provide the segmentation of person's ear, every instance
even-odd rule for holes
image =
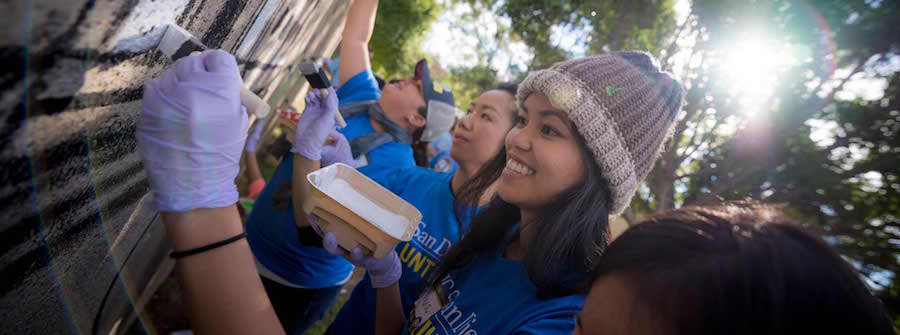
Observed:
[[[415,128],[421,128],[425,126],[426,122],[426,118],[419,113],[418,112],[414,112],[414,113],[407,115],[407,122]]]

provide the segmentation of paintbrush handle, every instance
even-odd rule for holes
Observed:
[[[268,104],[258,96],[247,89],[248,88],[243,87],[241,88],[240,97],[241,103],[247,110],[258,118],[263,119],[267,117],[270,111],[270,108]]]
[[[346,127],[346,123],[340,112],[341,111],[339,111],[335,113],[335,118],[336,128],[339,129]],[[330,92],[328,90],[323,88],[324,89],[319,89],[320,94],[323,99],[327,98],[328,93]]]

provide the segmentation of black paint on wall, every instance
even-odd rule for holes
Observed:
[[[34,0],[13,8],[22,12],[6,13],[7,19],[27,17],[27,21],[9,20],[28,25],[27,34],[0,40],[0,62],[6,71],[0,75],[0,326],[0,334],[61,333],[107,333],[115,322],[133,311],[133,300],[140,297],[165,258],[167,249],[156,213],[146,206],[149,188],[139,156],[135,153],[134,126],[141,107],[142,83],[165,70],[169,63],[159,52],[112,54],[113,37],[132,13],[139,3],[152,0]],[[247,58],[239,60],[245,74],[254,73],[251,83],[256,88],[272,88],[292,64],[274,65],[297,50],[319,47],[300,43],[313,39],[298,35],[307,27],[305,34],[335,34],[342,19],[311,21],[309,16],[322,16],[346,5],[344,0],[329,2],[296,2],[307,9],[319,6],[320,14],[286,15],[292,6],[282,6],[269,18],[263,36],[275,31],[299,34],[253,50]],[[191,0],[176,21],[211,47],[235,49],[265,0]],[[276,17],[284,19],[273,26]]]

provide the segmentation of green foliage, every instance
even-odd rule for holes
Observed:
[[[688,88],[683,122],[677,127],[673,148],[664,153],[648,181],[649,192],[634,201],[640,213],[674,208],[673,185],[680,185],[683,204],[706,204],[726,200],[751,198],[787,204],[789,212],[817,229],[872,282],[894,320],[900,324],[900,308],[897,303],[897,275],[900,271],[900,170],[900,79],[896,66],[887,65],[900,47],[900,41],[891,37],[900,34],[900,28],[892,18],[900,17],[900,5],[895,2],[880,2],[875,6],[864,1],[829,2],[758,1],[753,3],[703,0],[694,2],[695,33],[701,31],[704,36],[690,52],[701,59],[703,65],[691,68],[684,80]],[[727,85],[712,70],[723,65],[719,48],[732,44],[737,32],[749,27],[761,29],[778,40],[813,50],[783,75],[774,95],[761,112],[751,117],[735,111],[734,98],[719,89]],[[832,99],[849,77],[832,78],[834,65],[848,73],[886,80],[889,84],[880,101]],[[832,125],[833,140],[815,143],[810,137],[813,130],[809,119]],[[733,135],[716,131],[729,120],[742,127]]]
[[[891,286],[878,293],[878,296],[882,302],[886,310],[895,312],[900,310],[900,281],[894,280]],[[900,330],[900,317],[896,317],[895,313],[894,323],[895,332]]]
[[[424,34],[440,14],[443,9],[435,0],[380,0],[370,47],[374,52],[372,67],[374,73],[387,79],[411,76],[412,68],[416,61],[423,57],[420,46],[424,38]]]
[[[472,67],[451,69],[448,76],[441,79],[453,88],[458,104],[463,107],[484,91],[497,85],[497,71],[485,64],[490,64],[498,50],[486,46],[491,44],[484,39],[494,39],[499,48],[503,48],[507,40],[522,40],[534,54],[528,69],[546,68],[556,62],[573,58],[572,54],[551,42],[551,27],[558,26],[573,29],[592,29],[587,40],[579,41],[593,54],[601,53],[605,50],[636,49],[658,51],[665,40],[670,39],[674,26],[673,1],[644,0],[635,2],[627,1],[539,1],[517,0],[502,1],[492,0],[461,0],[456,3],[468,3],[472,10],[462,17],[460,27],[479,41],[473,46],[479,65]],[[480,12],[492,10],[498,15],[510,18],[511,27],[499,26],[495,36],[481,36],[476,29],[468,28]],[[510,68],[508,72],[514,82],[521,81],[527,73],[524,69]]]
[[[497,71],[485,65],[477,65],[473,67],[461,67],[451,69],[446,79],[442,79],[442,82],[446,82],[453,90],[457,106],[464,110],[476,98],[485,91],[495,88],[497,85]]]
[[[499,13],[512,19],[512,30],[517,37],[522,39],[533,50],[535,55],[529,68],[536,69],[548,67],[554,63],[572,57],[568,52],[553,44],[550,39],[552,27],[563,27],[571,29],[591,28],[587,39],[581,42],[587,45],[589,54],[597,54],[610,51],[632,49],[644,50],[656,54],[663,48],[666,40],[670,39],[675,27],[674,0],[639,0],[635,1],[619,0],[614,1],[604,0],[572,1],[558,0],[507,0],[499,7]]]

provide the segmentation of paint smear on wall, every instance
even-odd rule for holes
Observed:
[[[248,57],[250,50],[265,26],[278,4],[279,0],[267,0],[262,9],[254,21],[251,27],[241,43],[236,54],[237,55],[244,58]]]
[[[147,51],[155,47],[158,43],[165,31],[164,26],[170,23],[174,24],[176,19],[183,13],[189,0],[141,0],[132,10],[112,40],[115,46],[112,52],[131,52],[138,53]]]

